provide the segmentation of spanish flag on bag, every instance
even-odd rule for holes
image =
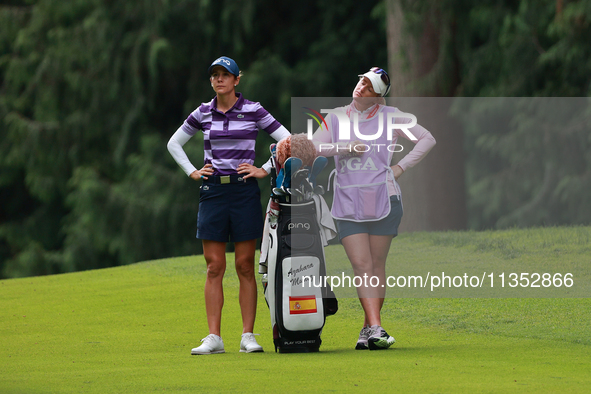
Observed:
[[[317,311],[316,296],[305,296],[293,297],[289,296],[289,302],[290,314],[303,314],[316,313]]]

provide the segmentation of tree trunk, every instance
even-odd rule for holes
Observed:
[[[465,229],[467,221],[464,170],[463,133],[459,124],[452,121],[448,113],[451,99],[440,97],[447,94],[453,94],[459,82],[455,70],[441,72],[441,65],[449,62],[441,62],[441,56],[452,56],[440,50],[446,33],[453,34],[451,22],[432,20],[437,12],[426,15],[422,32],[419,36],[412,36],[404,33],[404,10],[399,0],[387,0],[387,24],[389,65],[392,87],[390,94],[393,97],[415,97],[415,99],[396,99],[397,106],[403,111],[412,113],[412,107],[417,106],[417,122],[430,131],[438,142],[425,159],[402,175],[399,180],[401,186],[404,209],[404,215],[400,228],[400,232],[455,230]],[[403,144],[407,153],[414,144]],[[443,90],[442,86],[449,87],[448,93]],[[404,105],[407,100],[410,106]]]

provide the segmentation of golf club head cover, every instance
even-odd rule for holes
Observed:
[[[302,133],[303,134],[293,134],[291,137],[291,153],[292,157],[296,157],[302,160],[302,166],[311,167],[316,157],[316,149],[312,141],[308,139],[307,135]]]
[[[291,136],[287,136],[289,137],[284,138],[277,143],[276,154],[277,158],[277,162],[282,168],[287,158],[291,157]]]

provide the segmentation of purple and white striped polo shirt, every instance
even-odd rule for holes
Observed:
[[[257,102],[253,102],[243,98],[241,93],[237,93],[238,100],[232,108],[225,113],[217,111],[217,97],[207,103],[204,103],[189,115],[182,126],[182,130],[190,136],[195,135],[197,131],[202,130],[204,137],[205,164],[212,163],[214,170],[214,175],[228,175],[237,173],[237,168],[240,163],[254,164],[255,156],[255,143],[259,128],[270,134],[283,126],[274,117]]]

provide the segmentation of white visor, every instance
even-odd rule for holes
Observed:
[[[374,91],[383,97],[384,95],[387,91],[387,86],[382,80],[380,75],[372,71],[369,71],[365,73],[357,76],[362,77],[366,77],[371,81]]]

